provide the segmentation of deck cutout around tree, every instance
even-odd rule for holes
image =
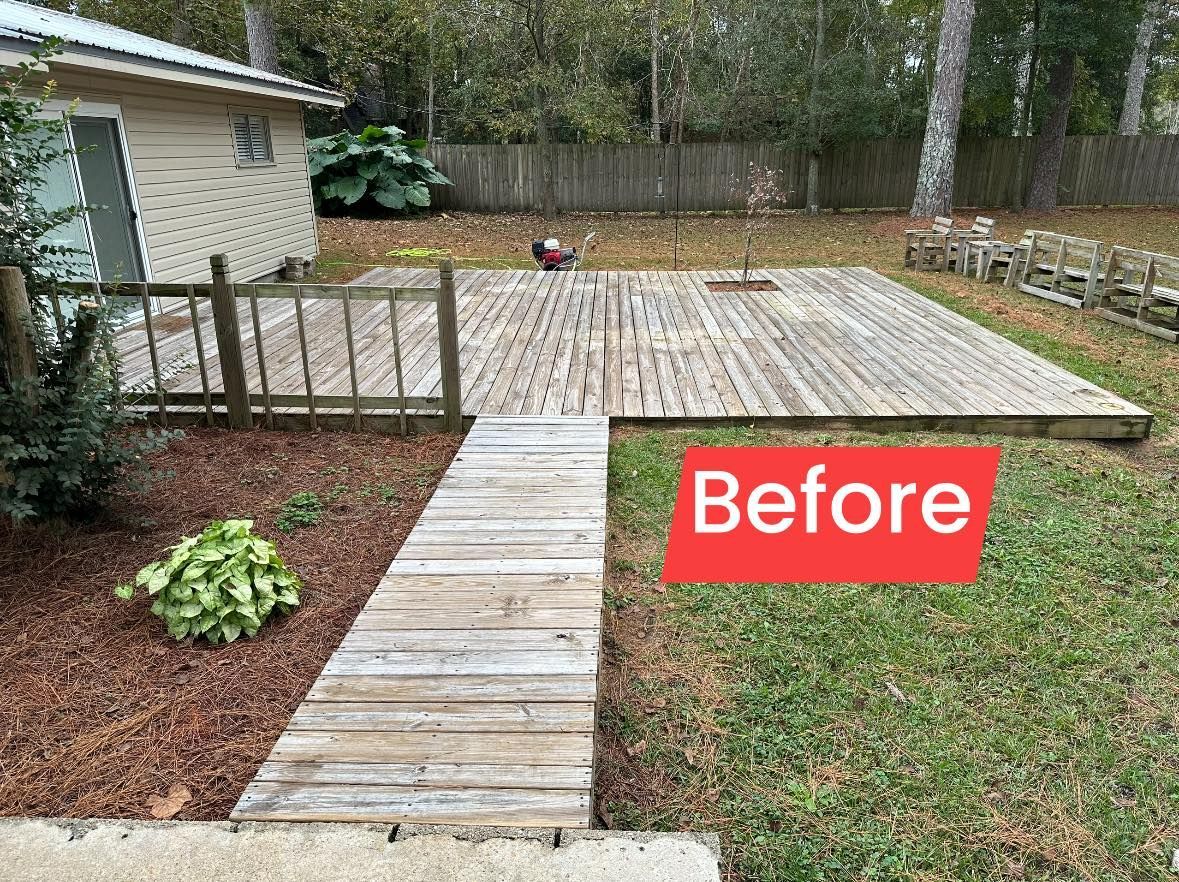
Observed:
[[[706,281],[705,283],[709,291],[713,293],[723,293],[749,291],[780,291],[778,285],[769,279],[750,279],[745,282],[728,280],[718,281]]]

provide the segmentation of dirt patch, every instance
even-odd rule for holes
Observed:
[[[156,457],[153,465],[174,472],[141,495],[122,494],[105,517],[88,524],[17,529],[0,523],[0,765],[0,815],[148,818],[152,799],[182,785],[192,793],[176,817],[201,820],[224,819],[393,558],[458,447],[458,438],[438,434],[406,440],[365,434],[244,432],[197,429]],[[276,541],[281,556],[304,578],[303,605],[293,616],[271,620],[256,638],[218,647],[174,642],[142,597],[129,604],[112,597],[111,590],[183,536],[198,533],[210,520],[231,516],[253,517],[256,531]],[[286,536],[273,525],[284,501],[301,490],[317,492],[327,508],[320,523]]]
[[[779,291],[779,287],[774,282],[767,280],[751,280],[744,283],[737,281],[706,281],[706,286],[711,292],[716,293],[752,291]]]

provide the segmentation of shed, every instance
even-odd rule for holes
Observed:
[[[7,68],[27,59],[29,51],[51,35],[64,39],[63,53],[51,60],[49,75],[58,85],[48,112],[61,115],[75,98],[78,103],[68,125],[72,147],[90,147],[52,170],[42,200],[51,205],[85,203],[106,206],[54,236],[81,248],[91,256],[76,266],[79,278],[173,282],[209,280],[209,254],[227,253],[237,281],[250,281],[276,274],[287,255],[315,256],[318,248],[303,125],[303,105],[344,106],[341,94],[88,19],[9,0],[0,0],[0,66]]]

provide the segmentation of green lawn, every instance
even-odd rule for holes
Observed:
[[[715,830],[723,834],[727,867],[735,878],[766,880],[871,879],[1174,880],[1169,864],[1179,842],[1179,452],[1174,441],[1179,379],[1171,370],[1150,370],[1149,347],[1126,358],[1127,329],[1085,323],[1089,340],[1069,342],[910,278],[905,282],[1058,363],[1156,411],[1156,438],[1146,443],[1098,443],[929,434],[798,433],[744,429],[615,432],[610,461],[609,606],[598,782],[599,813],[618,828]],[[684,450],[688,445],[911,444],[997,444],[1004,450],[977,583],[970,585],[659,585],[658,578]]]

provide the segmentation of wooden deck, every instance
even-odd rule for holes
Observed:
[[[464,414],[601,414],[622,419],[712,423],[757,421],[795,427],[928,428],[1094,438],[1143,437],[1149,433],[1150,414],[869,269],[759,270],[780,289],[767,292],[713,293],[705,283],[738,277],[732,271],[543,273],[531,271],[470,270],[457,273],[458,318]],[[341,345],[343,331],[339,302],[321,301],[305,308],[316,394],[347,395],[351,386]],[[414,397],[440,394],[435,320],[430,304],[400,306],[405,392]],[[395,395],[393,356],[384,304],[355,304],[353,311],[361,394]],[[303,372],[290,303],[263,303],[262,323],[271,393],[303,393]],[[200,391],[190,331],[182,314],[166,327],[159,321],[161,359],[191,363],[170,372],[166,384],[171,390]],[[151,375],[144,333],[129,330],[120,337],[129,376],[144,382]],[[380,268],[364,274],[355,284],[429,285],[433,270]],[[203,336],[213,382],[219,381],[211,319],[202,313]],[[257,391],[256,364],[250,362],[252,331],[243,303],[241,321],[253,391]]]
[[[608,426],[605,418],[479,418],[386,575],[236,806],[233,820],[358,821],[557,827],[589,826],[604,547]]]

